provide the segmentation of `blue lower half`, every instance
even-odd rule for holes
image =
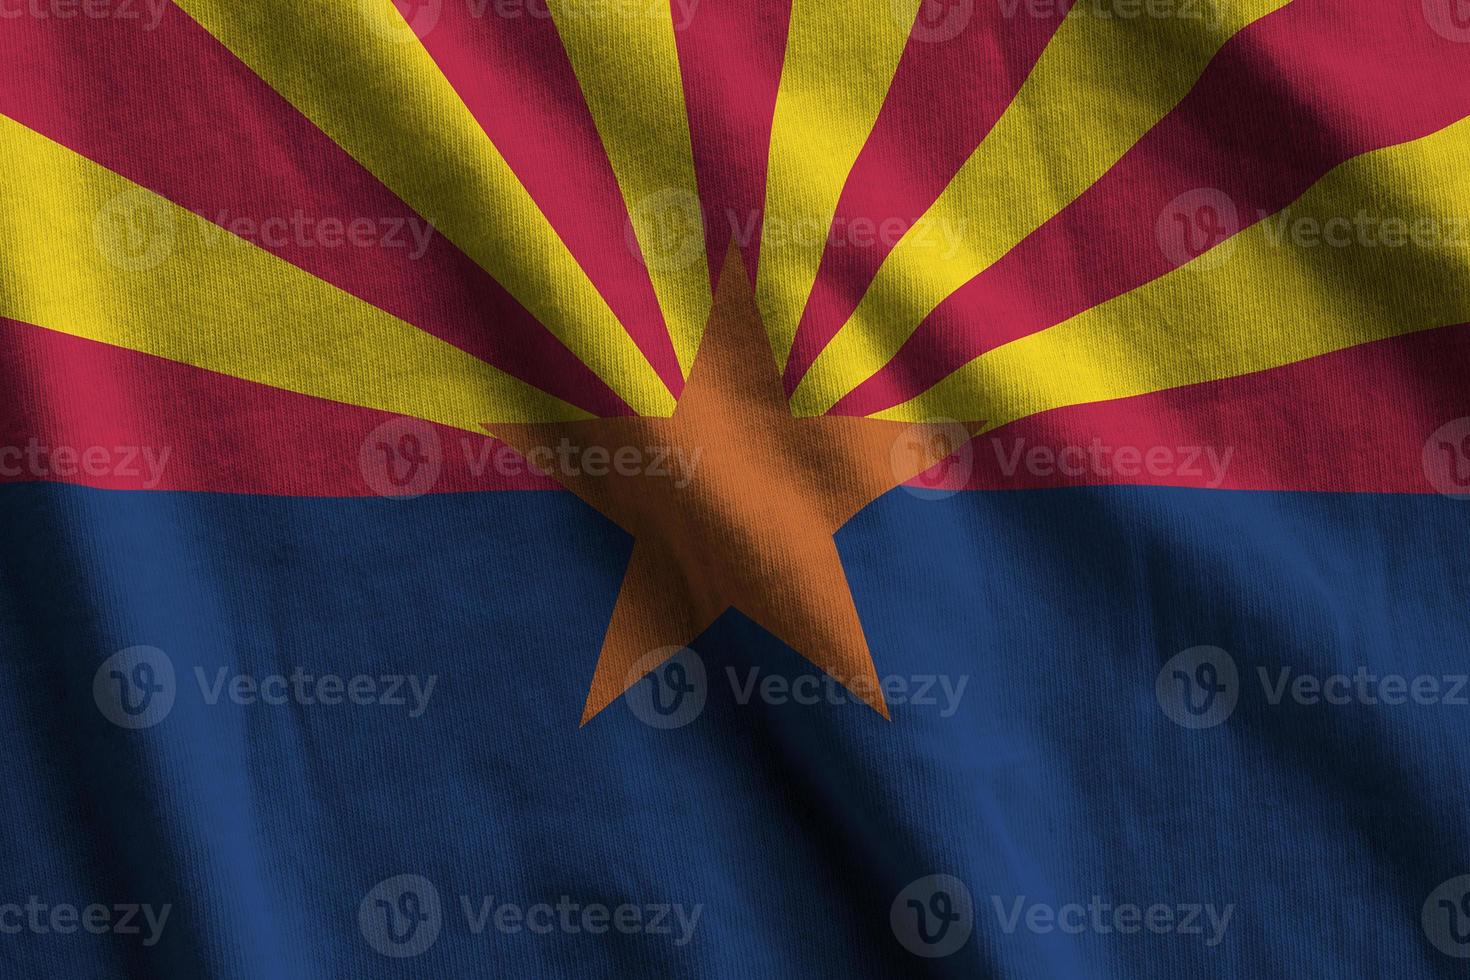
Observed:
[[[879,672],[891,684],[891,722],[820,683],[804,660],[734,611],[696,642],[703,706],[676,729],[651,724],[625,699],[579,729],[588,684],[631,542],[567,493],[483,493],[391,501],[104,492],[52,484],[0,488],[0,973],[6,976],[269,977],[430,976],[951,977],[1455,976],[1467,963],[1436,945],[1421,913],[1440,884],[1470,871],[1470,690],[1451,690],[1470,669],[1470,505],[1447,498],[1108,488],[918,497],[896,490],[864,511],[837,538]],[[125,728],[108,719],[93,681],[110,656],[138,645],[162,651],[174,671],[171,708],[151,727]],[[268,704],[231,683],[294,675],[374,678],[370,703],[321,704],[322,687]],[[1227,715],[1211,705],[1230,678],[1168,666],[1182,650],[1217,647],[1236,668]],[[1334,685],[1334,675],[1419,679],[1419,696],[1397,705]],[[94,934],[33,907],[108,905],[110,925]],[[129,904],[170,909],[162,930],[113,928]],[[401,874],[429,883],[439,902],[429,925],[426,898],[373,891]],[[948,956],[916,956],[911,931],[922,912],[928,953],[970,931]],[[417,718],[413,691],[381,678],[437,679]],[[1470,931],[1455,896],[1427,916]],[[415,956],[410,942],[393,946],[421,924],[439,931]],[[1335,696],[1312,700],[1311,677]]]

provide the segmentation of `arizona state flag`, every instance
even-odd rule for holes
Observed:
[[[1416,0],[0,0],[0,780],[0,976],[21,978],[634,977],[1422,977],[1462,975],[1470,945],[1470,2]]]

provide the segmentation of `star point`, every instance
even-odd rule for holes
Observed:
[[[732,249],[696,359],[672,416],[600,419],[546,424],[486,425],[487,429],[634,537],[634,546],[593,674],[581,722],[585,725],[657,664],[646,662],[650,651],[688,646],[728,608],[737,608],[851,691],[886,719],[890,715],[833,534],[869,502],[923,472],[958,448],[941,427],[831,416],[793,418],[739,253]],[[903,448],[904,435],[933,432]]]

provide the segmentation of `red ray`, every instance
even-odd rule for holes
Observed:
[[[0,417],[0,483],[51,480],[111,489],[174,490],[277,495],[359,497],[386,490],[387,463],[402,467],[401,434],[412,431],[437,464],[437,477],[414,486],[427,492],[552,489],[559,485],[528,473],[518,458],[494,440],[427,423],[382,432],[393,416],[278,389],[0,318],[0,377],[10,393],[9,412]],[[1107,484],[1139,484],[1236,489],[1406,493],[1435,493],[1421,465],[1426,439],[1449,421],[1470,416],[1470,324],[1392,338],[1257,374],[1105,403],[1068,407],[1010,424],[971,443],[972,470],[955,470],[953,462],[929,475],[954,488],[985,490]],[[1054,460],[1065,447],[1089,448],[1096,439],[1106,448],[1107,474],[1090,467],[1078,475],[1027,462],[1025,454],[1040,446]],[[1156,448],[1174,454],[1164,472],[1117,473],[1118,449],[1136,449],[1139,461]],[[144,450],[167,455],[159,480],[152,480]],[[67,473],[56,472],[56,448],[72,451]],[[1221,480],[1210,464],[1208,450],[1227,460]],[[24,457],[34,439],[40,467]],[[91,449],[95,464],[90,472],[82,461]]]
[[[1458,325],[1381,340],[1264,372],[1126,399],[1058,409],[1010,424],[972,442],[974,471],[963,484],[971,489],[1014,489],[1078,485],[1135,484],[1233,489],[1375,493],[1438,493],[1424,469],[1425,445],[1444,425],[1470,416],[1470,325]],[[1095,439],[1103,445],[1101,468],[1077,452],[1090,450]],[[1064,460],[1073,473],[1060,472],[1052,462],[1064,447],[1073,447]],[[1211,464],[1210,452],[1226,462],[1222,472]],[[1147,471],[1147,454],[1157,451],[1152,471]],[[1031,463],[1024,454],[1037,447],[1042,450]],[[1123,458],[1117,450],[1137,451]]]
[[[1171,203],[1187,192],[1210,187],[1232,201],[1245,227],[1291,203],[1336,165],[1362,153],[1430,134],[1470,114],[1470,44],[1452,42],[1434,31],[1423,17],[1418,0],[1301,0],[1249,28],[1226,46],[1188,97],[1092,188],[991,268],[952,295],[923,323],[892,361],[833,407],[836,414],[867,415],[910,399],[988,349],[1053,325],[1163,275],[1191,257],[1161,246],[1157,225]]]
[[[370,496],[382,490],[399,492],[386,476],[390,459],[398,477],[409,477],[411,463],[401,454],[402,434],[418,438],[416,458],[433,458],[437,475],[430,484],[428,471],[411,487],[429,492],[553,488],[557,484],[527,473],[513,454],[497,458],[500,444],[485,437],[423,422],[383,431],[394,415],[290,392],[0,317],[0,376],[7,388],[6,412],[0,415],[0,483],[52,480],[109,489],[198,491],[303,496]],[[150,472],[150,460],[163,460],[160,472]]]
[[[635,237],[631,235],[627,207],[576,77],[545,5],[446,2],[438,23],[422,35],[423,44],[658,373],[676,396],[684,383],[673,345]]]
[[[849,318],[898,238],[929,208],[1004,112],[1069,10],[1071,0],[1061,0],[1033,14],[1025,4],[979,3],[954,36],[946,29],[925,29],[922,20],[911,36],[885,104],[845,186],[826,251],[796,335],[785,373],[786,390],[793,391],[816,357]],[[959,6],[949,16],[959,16],[966,8]]]
[[[7,21],[0,35],[0,112],[216,223],[250,222],[254,229],[275,218],[267,236],[252,231],[247,237],[297,266],[541,388],[596,414],[628,414],[627,406],[488,275],[436,231],[418,245],[408,230],[427,227],[424,221],[177,7],[169,5],[155,31],[114,19],[23,17]],[[347,227],[360,218],[374,224],[373,246],[336,244],[331,221]],[[409,244],[396,248],[386,237],[398,226]]]
[[[754,282],[764,204],[768,150],[789,25],[790,0],[701,0],[694,15],[677,35],[696,172],[706,218],[709,267],[713,279],[721,268],[733,237],[740,246],[746,270]]]

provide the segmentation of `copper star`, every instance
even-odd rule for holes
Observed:
[[[793,418],[739,253],[733,250],[722,275],[701,347],[672,417],[615,418],[533,425],[488,424],[486,428],[633,536],[636,541],[593,676],[581,723],[585,724],[659,663],[646,661],[651,651],[688,646],[732,605],[775,635],[887,718],[889,714],[833,535],[870,501],[928,469],[956,449],[954,428],[832,416]]]

